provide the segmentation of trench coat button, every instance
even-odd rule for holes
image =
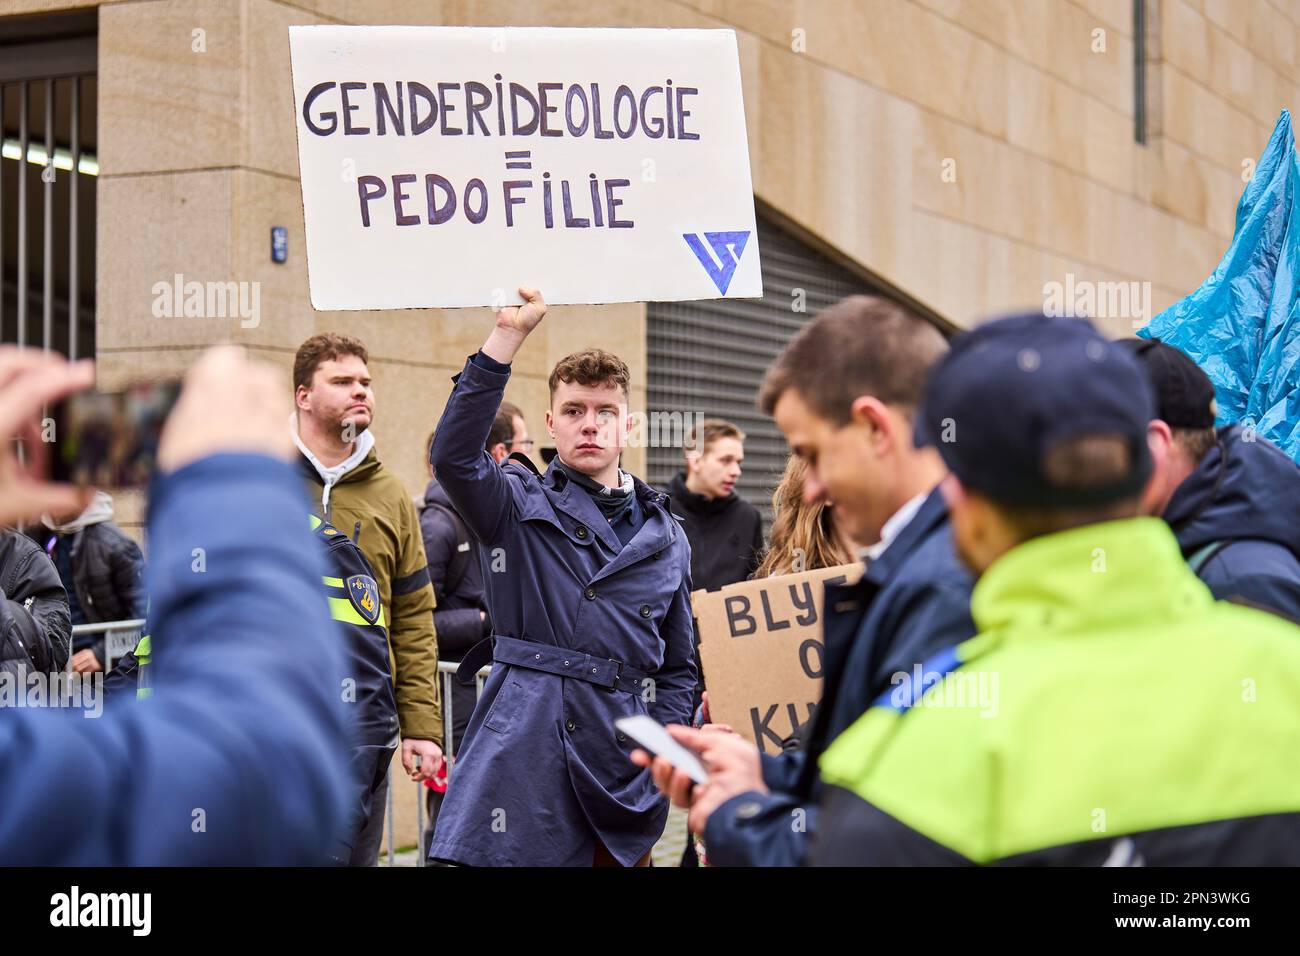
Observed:
[[[568,667],[571,663],[567,660],[563,661],[563,666]]]
[[[639,614],[644,618],[648,618],[651,616],[652,612],[651,606],[647,604],[642,604],[639,610]]]
[[[541,657],[540,653],[534,654],[535,660],[539,660],[542,658]]]
[[[584,596],[589,600],[594,600],[596,596],[596,591],[594,587],[588,587],[584,592]]]
[[[574,732],[576,729],[576,722],[571,718],[567,720],[565,725],[568,732]]]
[[[621,731],[617,731],[616,735],[617,741],[624,744],[627,740],[627,736]]]
[[[753,818],[761,812],[761,804],[755,801],[746,801],[737,807],[735,812],[737,817],[742,820],[748,820]]]
[[[588,535],[588,529],[584,526],[580,525],[575,528],[575,534],[577,538],[585,540]]]

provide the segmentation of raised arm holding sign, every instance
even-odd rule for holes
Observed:
[[[495,635],[469,652],[460,670],[467,678],[490,660],[494,665],[467,729],[430,849],[430,857],[474,865],[643,865],[664,827],[667,807],[648,774],[627,759],[636,745],[614,726],[618,718],[641,715],[665,724],[689,721],[696,676],[690,603],[689,544],[663,495],[619,468],[629,384],[628,367],[617,356],[592,348],[562,358],[550,375],[551,404],[545,423],[558,452],[544,476],[513,460],[500,467],[483,448],[518,349],[545,315],[546,304],[537,290],[522,288],[523,306],[503,308],[489,337],[460,374],[435,433],[429,456],[439,482],[489,555],[486,585]]]

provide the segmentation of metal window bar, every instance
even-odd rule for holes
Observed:
[[[71,88],[71,154],[69,219],[68,274],[69,278],[68,307],[69,336],[68,343],[68,358],[73,361],[78,357],[77,348],[80,319],[79,276],[78,269],[79,183],[78,176],[81,159],[80,140],[80,91],[81,77],[73,77]]]
[[[84,151],[82,131],[84,105],[94,109],[93,97],[84,96],[84,81],[95,76],[94,69],[69,70],[52,75],[38,75],[20,79],[0,68],[0,145],[4,154],[0,162],[0,267],[6,262],[6,252],[14,257],[5,278],[14,280],[14,328],[10,332],[7,295],[0,288],[0,340],[35,346],[37,336],[42,351],[64,350],[72,360],[88,350],[79,329],[83,312],[81,296],[85,284],[81,282],[83,223],[82,175],[98,175],[97,156]],[[41,211],[29,210],[30,177],[38,166],[41,171]],[[66,241],[66,285],[61,279],[55,260],[62,256],[57,244]],[[33,297],[40,296],[40,331],[34,328]],[[38,260],[30,246],[36,228],[42,229]],[[4,131],[16,105],[17,137]],[[33,105],[33,88],[44,97],[44,109]],[[62,176],[67,175],[66,208],[62,194]],[[6,185],[15,190],[11,204],[6,201]],[[36,269],[40,272],[37,290],[32,289]],[[8,248],[11,231],[17,248]],[[18,102],[6,104],[7,93]],[[10,186],[9,168],[13,169],[14,183]],[[58,294],[66,288],[66,299]]]
[[[1134,62],[1134,129],[1135,141],[1140,144],[1147,144],[1146,101],[1146,0],[1133,0]]]

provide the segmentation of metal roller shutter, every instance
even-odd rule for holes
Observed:
[[[771,497],[788,457],[788,446],[773,422],[755,407],[756,394],[766,369],[796,331],[826,306],[852,294],[884,294],[845,268],[827,258],[760,214],[757,225],[762,258],[764,297],[760,300],[717,300],[647,304],[648,411],[719,417],[736,423],[746,434],[744,469],[736,491],[762,511],[766,526],[771,521]],[[663,484],[683,467],[681,447],[648,447],[647,466],[650,483]],[[799,289],[804,290],[803,312],[792,309]]]

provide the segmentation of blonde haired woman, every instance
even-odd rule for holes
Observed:
[[[827,502],[805,503],[803,494],[807,465],[802,459],[792,454],[772,499],[774,518],[771,530],[769,547],[753,577],[757,578],[812,570],[852,563],[857,560],[859,547],[837,528],[833,505]]]

